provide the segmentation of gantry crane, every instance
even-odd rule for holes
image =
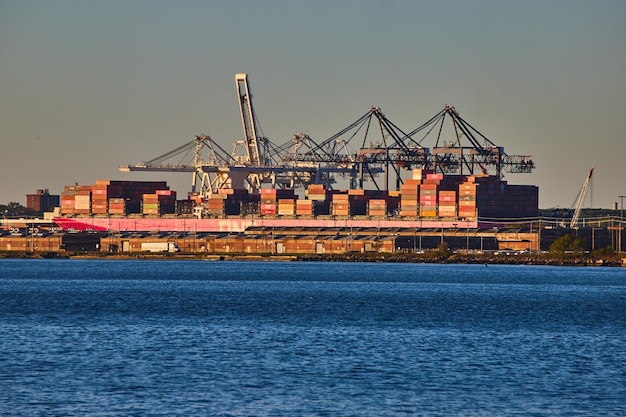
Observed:
[[[509,155],[504,152],[504,148],[496,145],[461,117],[453,106],[446,104],[442,110],[425,123],[407,134],[411,136],[423,133],[423,137],[417,143],[422,143],[433,130],[437,129],[436,141],[426,167],[447,174],[458,174],[458,175],[483,173],[502,177],[504,172],[517,173],[530,173],[534,167],[532,157],[527,155]],[[446,138],[443,134],[444,124],[449,118],[453,133]]]
[[[241,73],[235,76],[241,118],[244,134],[244,141],[235,141],[233,150],[230,154],[221,147],[207,135],[203,134],[199,135],[193,140],[167,153],[147,161],[132,165],[119,166],[121,172],[140,171],[177,172],[193,172],[192,183],[192,192],[196,192],[203,196],[207,196],[221,188],[244,188],[246,185],[253,190],[258,190],[262,181],[269,179],[276,181],[276,176],[286,171],[278,166],[278,152],[274,150],[275,146],[261,134],[252,103],[247,74]],[[183,159],[175,163],[165,162],[179,156]],[[242,156],[239,150],[243,145],[245,152]],[[208,157],[203,157],[205,150]]]
[[[373,106],[370,111],[347,127],[318,145],[307,136],[305,141],[299,138],[300,148],[294,152],[284,154],[284,160],[297,163],[310,162],[324,165],[328,171],[341,167],[349,174],[351,188],[363,188],[365,180],[372,181],[377,188],[376,178],[380,173],[384,174],[384,189],[388,189],[391,174],[395,174],[397,190],[403,181],[401,175],[402,169],[420,168],[429,169],[451,175],[463,175],[480,173],[494,175],[501,177],[504,171],[514,173],[529,173],[535,167],[531,157],[526,155],[509,155],[504,152],[504,148],[497,146],[463,119],[452,106],[447,105],[441,111],[413,131],[406,133],[384,115],[379,107]],[[444,123],[450,118],[453,132],[449,141],[444,139],[443,133]],[[432,132],[436,132],[435,146],[432,150],[422,145]],[[358,141],[356,150],[349,146]],[[378,131],[378,136],[371,138],[374,131]]]
[[[210,183],[209,172],[218,174],[213,182],[217,182],[220,173],[227,169],[228,166],[237,161],[207,135],[201,134],[196,136],[193,140],[167,153],[147,161],[141,162],[137,164],[120,166],[119,169],[122,172],[133,172],[137,171],[150,172],[175,172],[192,173],[192,192],[198,192],[209,191],[213,188]],[[179,158],[175,163],[167,162],[177,157]],[[198,182],[201,183],[198,189]],[[201,157],[204,153],[206,157]]]
[[[347,174],[352,169],[340,166],[328,167],[315,163],[293,161],[284,157],[293,145],[294,141],[278,146],[265,137],[260,128],[254,108],[247,73],[238,73],[235,77],[240,113],[244,135],[244,140],[235,141],[233,151],[229,154],[206,134],[199,135],[192,141],[156,158],[133,165],[120,166],[120,171],[193,172],[192,191],[206,197],[221,188],[246,189],[256,193],[263,183],[271,183],[271,187],[302,187],[312,182],[325,182],[330,184],[335,180],[331,177],[333,173]],[[188,159],[184,162],[165,163],[171,159],[182,154]],[[208,158],[201,156],[208,149]],[[303,140],[309,135],[301,135]]]
[[[388,189],[390,174],[395,173],[397,181],[400,177],[400,167],[408,168],[412,166],[425,166],[427,161],[428,149],[421,146],[399,128],[385,116],[379,107],[373,106],[370,111],[345,128],[334,135],[318,144],[305,134],[294,137],[294,141],[299,147],[292,152],[286,152],[282,155],[284,160],[295,165],[310,163],[319,166],[319,170],[324,172],[332,178],[333,173],[348,176],[351,188],[364,188],[364,181],[371,181],[377,189]],[[377,183],[376,179],[380,174],[384,174],[384,181],[382,186]]]
[[[401,172],[414,168],[430,169],[450,175],[462,175],[478,173],[493,174],[501,177],[503,172],[526,173],[533,171],[534,164],[530,156],[518,155],[510,156],[467,122],[449,105],[413,131],[406,133],[384,115],[381,109],[375,106],[354,122],[326,140],[317,142],[307,134],[301,133],[294,135],[293,139],[279,146],[275,144],[263,135],[254,109],[247,73],[237,73],[235,79],[244,139],[236,142],[230,155],[207,135],[199,135],[192,141],[170,152],[146,162],[120,167],[121,171],[150,171],[193,172],[192,190],[206,197],[220,188],[246,189],[256,193],[263,183],[271,183],[272,187],[303,187],[310,183],[324,183],[331,189],[339,176],[348,179],[351,188],[364,188],[366,182],[371,182],[376,189],[388,190],[390,182],[395,175],[395,188],[399,189],[403,181]],[[432,152],[422,144],[434,133],[436,138]],[[188,162],[164,163],[168,160],[182,154],[188,157]],[[445,120],[451,120],[452,134],[444,135]],[[381,173],[384,177],[382,184],[377,183]],[[196,188],[200,179],[200,190]],[[207,157],[202,156],[207,151]]]

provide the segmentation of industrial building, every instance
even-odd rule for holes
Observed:
[[[26,207],[40,213],[50,211],[55,207],[59,207],[60,201],[60,196],[50,194],[48,189],[38,189],[35,194],[26,194]]]

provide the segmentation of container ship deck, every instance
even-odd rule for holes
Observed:
[[[450,176],[414,169],[412,179],[406,179],[398,191],[365,190],[361,189],[330,190],[321,184],[309,184],[302,199],[291,189],[262,188],[255,194],[242,189],[221,189],[207,197],[191,196],[184,200],[177,200],[175,191],[169,189],[165,182],[148,182],[100,180],[90,186],[67,186],[61,196],[61,215],[52,219],[62,230],[90,231],[195,232],[241,233],[250,227],[307,228],[470,229],[495,226],[479,220],[479,212],[483,219],[516,219],[538,216],[538,189],[534,186],[510,185],[496,177],[480,175],[464,176]]]

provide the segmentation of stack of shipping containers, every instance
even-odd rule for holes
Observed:
[[[75,197],[78,186],[65,186],[61,194],[61,214],[66,215],[73,215],[75,208]]]
[[[206,213],[213,216],[230,215],[240,215],[243,207],[245,213],[254,214],[256,206],[252,209],[249,204],[249,195],[247,190],[219,189],[217,193],[212,194],[205,202]]]
[[[124,215],[141,212],[141,205],[143,194],[154,193],[158,190],[168,190],[166,182],[160,181],[121,181],[97,180],[95,184],[86,186],[82,185],[66,186],[61,196],[61,213],[65,215],[81,214],[86,215],[92,214],[97,215]]]
[[[458,202],[458,217],[469,219],[473,219],[477,217],[477,195],[478,183],[474,182],[476,177],[470,176],[467,181],[459,184]]]
[[[114,191],[118,193],[118,189],[121,185],[121,191],[124,195],[110,195],[113,197],[124,197],[126,200],[126,209],[128,210],[129,214],[142,212],[142,200],[144,194],[152,194],[156,193],[156,190],[167,190],[168,188],[166,182],[149,181],[128,181],[119,182],[115,181],[114,183],[112,180],[110,185]]]
[[[108,198],[108,213],[111,215],[118,215],[122,216],[128,214],[126,207],[125,198]]]
[[[295,213],[295,198],[279,198],[278,201],[277,212],[279,216],[293,216]]]
[[[91,214],[91,189],[86,186],[79,186],[79,188],[75,194],[75,207],[74,214]]]
[[[314,201],[326,201],[327,197],[327,192],[325,186],[322,184],[309,184],[307,188],[307,199]]]
[[[260,215],[276,215],[277,213],[276,189],[260,189]]]
[[[416,179],[414,178],[405,180],[400,190],[400,216],[405,217],[417,217],[419,214],[419,192],[421,181],[421,179]]]
[[[226,215],[240,215],[244,202],[248,202],[250,197],[248,191],[244,189],[219,189],[218,193],[226,196],[223,201],[223,213]]]
[[[96,215],[101,214],[108,214],[109,212],[107,193],[105,187],[101,185],[96,180],[96,184],[92,185],[91,189],[92,197],[92,214]]]
[[[326,188],[324,184],[309,184],[307,188],[306,196],[308,200],[312,201],[311,206],[311,215],[328,215],[330,211],[330,203],[327,197],[328,195]],[[305,203],[302,207],[302,211],[306,210],[307,206]]]
[[[387,214],[392,214],[394,215],[399,214],[398,207],[400,207],[401,201],[400,202],[401,197],[401,193],[398,189],[397,191],[389,191],[385,197],[387,204]]]
[[[443,178],[443,174],[426,174],[426,178],[421,183],[419,193],[419,197],[420,217],[437,217],[437,196],[440,182]]]
[[[181,216],[189,216],[193,214],[194,202],[193,200],[189,199],[185,200],[176,200],[176,205],[175,212],[176,210],[176,215]]]
[[[473,197],[475,201],[474,210],[475,208],[474,217],[480,216],[482,217],[505,218],[533,217],[538,215],[538,189],[536,186],[520,185],[509,185],[504,181],[498,180],[496,177],[478,176],[468,178],[468,182],[461,185],[460,187],[469,197]],[[461,213],[462,204],[469,206],[469,203],[462,203],[461,196],[459,196],[459,217],[464,217]]]
[[[135,214],[142,212],[142,202],[143,194],[147,194],[154,193],[158,190],[168,190],[167,182],[161,181],[125,181],[97,180],[92,187],[96,196],[96,189],[100,200],[107,198],[108,202],[108,213],[113,215],[128,214]]]
[[[440,190],[438,197],[438,213],[439,217],[449,218],[457,216],[457,192],[453,190]]]
[[[500,215],[507,213],[509,217],[535,217],[539,215],[538,206],[538,187],[527,185],[507,185],[505,194],[502,198]]]
[[[112,215],[126,215],[132,212],[137,212],[139,208],[135,198],[132,203],[127,189],[133,183],[125,181],[119,181],[97,180],[95,184],[92,187],[95,196],[97,194],[101,200],[106,199],[108,202],[108,213]]]
[[[538,187],[523,185],[512,186],[496,177],[487,175],[449,176],[419,169],[413,171],[412,178],[404,181],[399,191],[356,190],[328,191],[323,184],[308,184],[304,199],[298,199],[292,189],[261,188],[259,194],[251,194],[246,190],[220,189],[204,202],[205,213],[211,215],[314,216],[318,215],[383,217],[392,214],[407,218],[448,218],[475,219],[479,216],[498,218],[531,217],[538,215]],[[176,194],[162,181],[119,181],[99,180],[92,186],[66,186],[61,194],[61,214],[66,215],[110,215],[121,216],[140,213],[148,216],[173,215],[192,215],[194,204],[202,201],[176,200]]]
[[[155,194],[143,194],[142,199],[142,214],[149,215],[160,215],[160,202],[159,195]]]
[[[368,211],[368,204],[369,200],[373,197],[378,197],[380,193],[373,190],[351,189],[348,190],[349,202],[349,215],[356,216],[362,216],[367,215]]]
[[[332,194],[331,205],[331,215],[338,216],[349,216],[350,212],[349,197],[348,193],[338,192]]]
[[[142,213],[146,215],[155,215],[174,214],[176,205],[176,192],[168,189],[163,189],[161,190],[157,190],[153,193],[149,193],[143,194],[142,201]]]
[[[278,199],[294,199],[295,197],[294,190],[292,189],[285,190],[272,188],[266,189],[260,189],[260,209],[259,211],[261,215],[278,215]]]
[[[368,215],[374,217],[383,217],[387,215],[387,199],[369,199]]]
[[[241,202],[240,206],[240,210],[241,210],[240,214],[247,215],[259,215],[259,207],[260,195],[250,194],[246,192],[245,200]]]
[[[85,186],[75,185],[73,186],[66,186],[61,194],[61,213],[70,215],[77,214],[91,214],[91,190],[90,186]]]
[[[475,181],[479,184],[477,188],[476,199],[477,216],[479,215],[483,217],[494,217],[499,213],[503,211],[501,205],[502,196],[506,188],[506,182],[491,179],[490,177],[476,177]]]
[[[206,214],[213,216],[220,216],[224,214],[224,201],[228,196],[225,194],[213,193],[205,202]]]
[[[295,204],[296,216],[312,216],[314,213],[314,200],[306,199],[296,199]]]

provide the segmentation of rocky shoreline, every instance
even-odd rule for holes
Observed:
[[[423,254],[405,253],[384,254],[376,253],[319,254],[307,255],[280,255],[272,254],[260,255],[238,254],[209,254],[157,253],[128,254],[114,253],[52,253],[10,252],[0,253],[0,258],[7,259],[105,259],[127,260],[188,260],[223,261],[269,261],[332,262],[376,262],[399,263],[475,264],[534,265],[563,266],[588,266],[609,267],[626,266],[626,259],[616,255],[597,257],[573,254],[515,254],[511,255],[479,254],[442,254],[435,251]]]
[[[422,256],[410,254],[390,255],[383,256],[377,255],[364,257],[359,254],[348,254],[339,256],[334,255],[324,256],[314,256],[299,257],[307,259],[298,259],[303,261],[354,262],[387,262],[420,263],[461,264],[475,264],[534,265],[571,266],[624,266],[623,262],[618,256],[602,258],[574,256],[534,255],[462,255],[440,256]]]

